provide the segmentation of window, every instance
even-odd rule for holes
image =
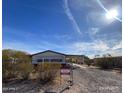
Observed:
[[[62,62],[62,59],[51,59],[51,62]]]
[[[49,59],[44,59],[44,62],[49,62]]]
[[[43,62],[43,59],[38,59],[37,62]]]
[[[44,62],[42,61],[47,62],[62,62],[64,60],[60,59],[38,59],[37,62]]]

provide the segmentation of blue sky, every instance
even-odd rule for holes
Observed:
[[[32,54],[35,53],[46,50],[53,50],[64,53],[71,54],[83,54],[88,56],[92,58],[95,55],[102,55],[108,53],[109,53],[113,56],[119,56],[121,55],[122,47],[122,26],[121,17],[122,11],[121,0],[3,0],[2,13],[3,19],[2,23],[3,35],[3,49],[13,49],[25,51]],[[106,15],[106,10],[108,11],[111,9],[115,9],[119,12],[117,18],[109,19],[106,18],[105,13]]]

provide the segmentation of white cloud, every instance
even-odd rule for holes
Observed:
[[[91,42],[78,42],[73,44],[73,46],[76,50],[77,48],[77,51],[83,51],[81,52],[86,51],[105,51],[109,49],[108,45],[104,42],[99,40],[97,41],[98,40]]]
[[[99,6],[96,1],[97,0],[71,0],[71,5],[73,8],[74,9],[78,11],[82,11],[81,10],[85,8],[83,7],[87,7],[93,9],[97,9],[98,11]],[[76,7],[75,8],[75,6],[76,6]]]
[[[87,17],[87,22],[90,24],[91,23],[96,26],[101,27],[107,26],[108,25],[112,23],[113,21],[114,20],[109,20],[109,22],[107,18],[106,20],[105,12],[97,10],[93,10],[93,11],[88,12]]]
[[[118,50],[114,50],[110,51],[110,54],[113,56],[122,56],[122,49],[116,49]]]
[[[68,0],[64,0],[64,6],[65,12],[71,22],[72,22],[73,26],[78,33],[81,34],[82,34],[80,29],[73,15],[72,14],[70,9],[68,5]]]
[[[112,49],[114,50],[122,48],[122,41],[119,42],[119,43],[115,45]]]
[[[88,32],[85,33],[87,33],[92,37],[98,33],[100,29],[101,28],[96,27],[93,27],[89,28]]]
[[[114,7],[112,6],[117,6],[115,7],[119,6],[119,2],[115,4],[115,0],[112,2],[114,3],[109,3],[113,1],[111,0],[107,0],[109,1],[105,0],[72,0],[72,4],[71,5],[73,9],[75,9],[80,12],[84,9],[87,8],[90,10],[86,12],[88,12],[89,13],[87,18],[89,19],[87,20],[91,20],[88,22],[91,22],[92,19],[94,22],[100,22],[97,24],[101,23],[105,25],[106,23],[111,23],[113,21],[108,22],[108,20],[106,20],[105,14],[106,14],[107,11],[108,13],[108,9]],[[117,18],[116,19],[120,21],[122,19]],[[120,4],[121,6],[121,3]],[[107,6],[104,6],[105,5]],[[120,11],[120,8],[119,9]]]
[[[99,28],[96,27],[92,27],[91,30],[93,34],[95,34],[99,32]]]
[[[86,55],[91,58],[92,58],[96,55],[98,55],[102,56],[103,54],[107,54],[108,53],[112,55],[113,56],[121,56],[121,49],[122,51],[121,47],[121,43],[119,43],[119,44],[114,46],[114,44],[112,48],[111,48],[109,43],[105,41],[99,40],[95,40],[92,42],[76,42],[69,46],[68,45],[69,49],[68,47],[69,50],[67,50],[73,54],[82,54]]]
[[[121,48],[121,42],[117,44],[113,45],[112,49],[111,47],[110,47],[108,42],[100,40],[95,40],[91,42],[78,42],[67,44],[60,45],[44,41],[43,43],[43,41],[38,43],[38,45],[36,44],[37,45],[33,44],[36,46],[31,46],[31,44],[26,44],[22,42],[22,43],[14,41],[10,42],[4,42],[3,45],[3,49],[14,49],[18,50],[27,51],[29,53],[34,53],[50,49],[52,50],[59,51],[63,53],[72,54],[82,54],[87,56],[91,58],[92,58],[96,55],[98,55],[103,56],[101,55],[106,54],[108,53],[112,55],[113,56],[119,56],[123,55],[121,53],[122,48],[121,50],[122,46]]]

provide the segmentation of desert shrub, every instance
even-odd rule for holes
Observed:
[[[33,70],[33,67],[31,63],[29,62],[22,62],[18,63],[17,67],[19,68],[15,69],[18,71],[18,76],[19,74],[20,78],[24,79],[28,79],[29,75]]]
[[[92,60],[88,59],[84,61],[86,65],[90,66],[92,64]]]
[[[30,62],[31,62],[31,58],[30,58],[29,54],[25,53],[25,52],[8,49],[6,49],[2,51],[2,71],[3,75],[2,75],[4,80],[8,79],[17,78],[18,78],[19,73],[21,77],[22,76],[23,78],[27,78],[27,77],[30,71],[31,73],[32,69],[32,66]]]
[[[95,60],[95,65],[98,66],[103,69],[108,69],[110,65],[109,61],[106,60],[106,58],[99,58]]]
[[[52,80],[56,77],[57,73],[60,69],[60,64],[54,63],[50,63],[46,62],[38,65],[39,79],[44,81],[48,81]]]
[[[3,69],[2,70],[2,74],[3,80],[10,79],[11,78],[15,78],[16,76],[16,69],[15,71],[16,64],[9,62],[3,62],[2,65]]]
[[[115,58],[109,57],[105,57],[103,58],[99,58],[95,59],[95,65],[98,66],[103,69],[107,69],[120,68],[122,67],[122,63],[121,60],[116,60]]]

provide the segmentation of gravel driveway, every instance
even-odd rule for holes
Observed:
[[[62,93],[121,93],[122,91],[122,75],[119,73],[114,72],[110,71],[106,71],[93,68],[83,67],[81,67],[74,70],[74,85],[68,90],[67,90],[64,92]]]

